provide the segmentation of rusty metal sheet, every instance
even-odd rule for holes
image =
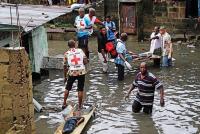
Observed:
[[[131,4],[132,5],[128,4],[122,4],[120,8],[120,26],[122,27],[120,27],[122,31],[127,33],[136,34],[136,12],[135,5]]]
[[[62,6],[52,6],[34,5],[20,5],[18,6],[19,16],[19,22],[18,20],[19,25],[23,27],[25,32],[27,32],[34,29],[35,28],[48,22],[49,21],[67,13],[69,13],[73,10],[70,8],[69,8]],[[10,9],[11,7],[12,17],[12,23],[13,25],[17,25],[17,15],[16,6],[11,4],[3,4],[5,5],[0,4],[0,24],[4,24],[11,25],[11,18]]]

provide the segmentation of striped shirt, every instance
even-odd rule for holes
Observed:
[[[135,80],[134,82],[133,80],[133,86],[138,87],[137,96],[136,94],[135,100],[141,103],[141,105],[153,105],[154,95],[155,89],[159,89],[164,86],[159,82],[159,81],[152,73],[148,72],[147,72],[146,76],[142,79],[141,76],[141,72],[139,72],[136,77]]]

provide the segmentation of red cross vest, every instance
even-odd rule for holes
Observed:
[[[85,64],[84,66],[83,60],[85,55],[83,51],[80,49],[73,48],[71,49],[65,53],[65,57],[66,56],[69,67],[69,71],[77,70],[81,70],[85,69]]]
[[[92,16],[92,18],[89,17],[89,14],[86,14],[85,17],[86,17],[90,20],[92,25],[94,25],[96,18],[96,16]]]
[[[89,34],[91,35],[93,32],[93,28],[96,18],[96,16],[92,16],[92,18],[90,18],[89,14],[86,14],[85,17],[87,17],[90,21],[92,25],[92,28],[88,29]]]
[[[85,17],[81,18],[80,16],[77,16],[75,20],[75,23],[77,27],[86,27],[87,25],[85,21]],[[82,30],[77,29],[77,32],[81,31],[84,32],[88,32],[88,29],[80,29]]]

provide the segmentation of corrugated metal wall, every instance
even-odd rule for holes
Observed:
[[[31,39],[29,40],[30,52],[30,57],[32,65],[32,72],[40,73],[40,68],[42,68],[42,64],[43,58],[44,56],[48,56],[48,47],[47,36],[45,28],[42,26],[39,27],[34,30],[33,29],[32,36],[32,41]]]

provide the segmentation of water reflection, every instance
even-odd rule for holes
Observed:
[[[200,66],[199,57],[199,48],[196,48],[194,52],[183,46],[176,46],[174,56],[176,60],[174,67],[161,69],[152,67],[152,63],[149,63],[151,72],[155,74],[162,82],[165,88],[165,99],[166,103],[165,107],[160,107],[159,100],[159,95],[156,91],[153,112],[151,116],[142,114],[143,113],[135,114],[132,113],[131,105],[133,100],[134,94],[132,94],[127,102],[124,100],[124,96],[128,89],[128,87],[132,82],[137,71],[137,67],[138,63],[134,65],[135,70],[131,71],[126,70],[125,80],[122,82],[117,82],[117,73],[114,64],[109,63],[109,74],[103,74],[96,54],[96,44],[91,47],[92,54],[91,65],[92,70],[86,75],[85,94],[85,100],[98,106],[95,119],[90,122],[84,133],[91,134],[142,134],[147,134],[145,133],[154,134],[158,133],[161,134],[196,134],[200,132],[200,79],[199,72]],[[40,114],[36,113],[36,121],[37,133],[42,134],[53,133],[56,128],[63,119],[60,110],[62,104],[64,87],[63,80],[63,73],[59,70],[51,70],[49,78],[42,81],[41,84],[34,85],[34,96],[41,104],[45,106],[47,110]],[[145,44],[129,43],[128,47],[135,50],[136,52],[140,52],[143,47],[146,51],[148,46]],[[77,102],[76,83],[69,95],[69,100]]]

